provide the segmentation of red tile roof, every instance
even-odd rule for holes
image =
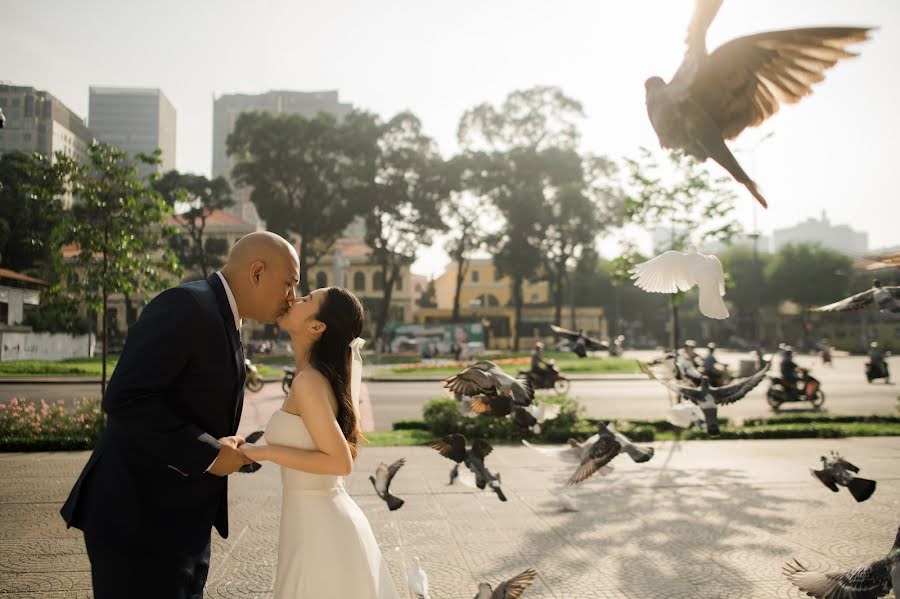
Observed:
[[[46,281],[28,276],[8,269],[0,268],[0,279],[9,279],[45,286],[49,285]]]

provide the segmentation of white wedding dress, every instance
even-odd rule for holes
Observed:
[[[390,574],[367,519],[362,511],[344,489],[342,477],[309,473],[282,467],[283,500],[280,525],[275,593],[276,599],[399,599]],[[301,417],[280,409],[273,414],[265,428],[266,443],[316,450],[316,446]]]

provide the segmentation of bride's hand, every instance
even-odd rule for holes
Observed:
[[[243,444],[237,448],[241,453],[249,459],[256,462],[264,461],[268,459],[268,445],[262,445],[258,446],[250,444]]]

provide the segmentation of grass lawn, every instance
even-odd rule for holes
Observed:
[[[0,362],[0,376],[18,376],[35,375],[44,376],[79,375],[93,375],[100,376],[102,371],[102,358],[98,356],[93,358],[77,358],[60,361],[46,361],[28,360],[5,362]],[[107,376],[111,375],[117,362],[118,355],[109,355],[107,361]]]
[[[620,357],[598,358],[591,357],[580,359],[568,353],[566,354],[551,354],[556,360],[556,366],[564,375],[579,374],[635,374],[640,372],[634,360]],[[455,374],[461,370],[469,362],[446,364],[420,364],[382,368],[375,371],[373,376],[408,376],[412,377],[421,376],[434,376],[445,377]],[[499,366],[509,374],[513,374],[520,370],[528,370],[531,360],[527,357],[514,358],[497,360]]]

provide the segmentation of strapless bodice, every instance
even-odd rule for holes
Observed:
[[[271,417],[266,426],[264,437],[267,443],[273,445],[279,445],[311,450],[318,450],[301,416],[279,409]],[[339,476],[315,474],[282,467],[282,481],[284,493],[299,492],[320,492],[332,490],[339,490],[343,488],[343,478]]]

